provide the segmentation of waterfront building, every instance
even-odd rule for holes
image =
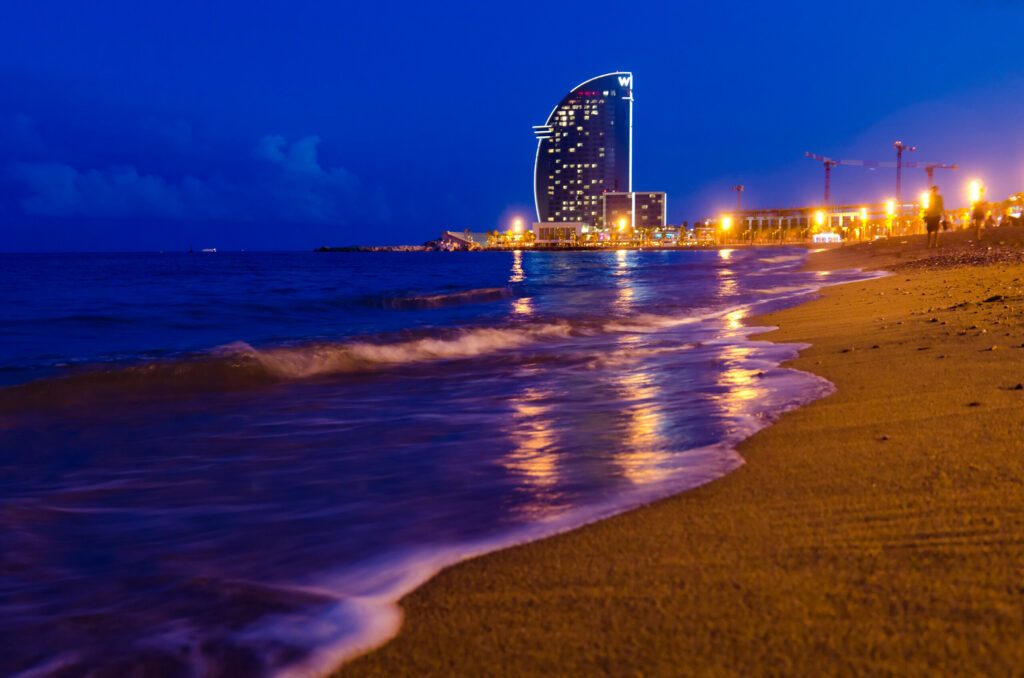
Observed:
[[[599,234],[591,225],[578,222],[534,222],[532,226],[533,239],[537,246],[586,246],[599,243]]]
[[[538,222],[561,223],[582,223],[598,229],[607,228],[603,218],[602,194],[632,192],[632,132],[633,76],[630,72],[613,72],[590,79],[573,88],[554,108],[543,125],[535,126],[534,132],[538,140],[534,177],[534,196]]]
[[[666,217],[667,201],[666,194],[662,192],[609,192],[602,195],[602,222],[609,228],[618,228],[623,224],[634,233],[651,233],[666,226]]]
[[[823,234],[835,234],[843,240],[862,240],[893,235],[902,235],[915,232],[917,219],[899,216],[895,206],[883,204],[839,205],[826,209],[814,206],[778,209],[754,209],[728,213],[704,221],[705,226],[712,225],[717,242],[746,242],[750,243],[799,242],[822,240],[816,236]],[[729,228],[722,228],[727,219]]]
[[[680,244],[685,238],[685,229],[679,226],[667,225],[652,229],[649,240],[651,244],[663,246],[674,246]]]

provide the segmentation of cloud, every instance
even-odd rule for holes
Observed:
[[[327,173],[319,164],[317,148],[321,139],[315,135],[302,138],[289,146],[287,140],[283,137],[275,135],[267,135],[260,140],[252,153],[255,157],[279,166],[286,171],[319,177],[331,174],[335,174],[341,177],[347,174],[342,168]]]
[[[18,162],[11,165],[7,174],[29,191],[21,203],[25,212],[34,215],[59,216],[137,217],[182,218],[193,216],[211,216],[210,212],[213,196],[204,183],[189,175],[176,184],[158,176],[141,174],[132,166],[103,171],[94,169],[82,171],[63,163],[34,163]]]
[[[18,203],[25,214],[64,217],[148,217],[166,219],[215,219],[247,222],[271,220],[342,225],[386,221],[390,216],[383,188],[366,189],[354,174],[339,166],[327,167],[320,161],[318,150],[320,137],[308,136],[290,143],[283,136],[267,135],[256,143],[248,159],[231,173],[199,178],[189,175],[176,180],[156,173],[145,173],[130,165],[112,168],[78,168],[65,162],[18,161],[7,164],[6,178],[18,188]]]
[[[376,199],[371,200],[355,175],[341,167],[324,168],[318,157],[319,136],[307,136],[290,144],[282,136],[270,135],[262,138],[253,150],[253,157],[262,162],[262,176],[276,207],[280,218],[291,220],[328,221],[344,221],[353,217],[364,218],[370,215]]]

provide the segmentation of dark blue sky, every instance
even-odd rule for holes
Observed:
[[[0,30],[0,250],[184,249],[190,245],[238,249],[304,249],[323,244],[423,242],[444,228],[486,230],[506,223],[515,212],[532,219],[532,170],[535,142],[531,132],[572,85],[617,68],[635,72],[634,176],[636,189],[668,191],[670,221],[692,219],[733,205],[732,185],[744,182],[746,205],[779,206],[820,200],[821,169],[801,156],[806,149],[837,157],[889,160],[896,137],[919,146],[918,159],[960,162],[964,171],[939,178],[951,204],[958,203],[969,174],[984,177],[996,196],[1024,188],[1024,47],[1024,4],[1007,0],[936,0],[932,2],[591,2],[499,3],[207,2],[35,1],[6,4]],[[892,172],[838,168],[834,196],[843,201],[881,200],[893,193]],[[911,171],[905,181],[908,194],[924,186],[924,173]]]

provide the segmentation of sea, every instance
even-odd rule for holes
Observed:
[[[0,675],[303,675],[323,673],[391,638],[401,626],[398,599],[450,564],[490,551],[548,536],[714,480],[744,464],[733,447],[782,413],[830,393],[831,385],[819,377],[779,366],[802,348],[758,339],[750,317],[805,301],[824,285],[858,279],[860,272],[804,272],[805,248],[715,250],[434,253],[298,253],[0,254]]]

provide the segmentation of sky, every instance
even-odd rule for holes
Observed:
[[[308,249],[321,245],[421,243],[447,230],[506,228],[515,216],[533,220],[532,172],[536,141],[531,132],[573,85],[615,69],[634,72],[634,189],[668,192],[668,218],[673,223],[714,215],[735,205],[734,184],[743,183],[745,207],[785,207],[822,201],[822,167],[802,156],[806,150],[837,158],[891,161],[896,138],[917,146],[915,160],[959,163],[961,171],[936,176],[950,206],[960,203],[968,178],[981,177],[995,198],[1024,189],[1024,53],[1020,48],[1024,2],[1009,0],[809,2],[443,2],[215,1],[37,0],[6,4],[0,27],[0,251],[86,251],[218,249]],[[880,202],[894,193],[894,171],[839,166],[833,174],[833,195],[840,203]],[[923,171],[906,171],[905,195],[926,186]]]

